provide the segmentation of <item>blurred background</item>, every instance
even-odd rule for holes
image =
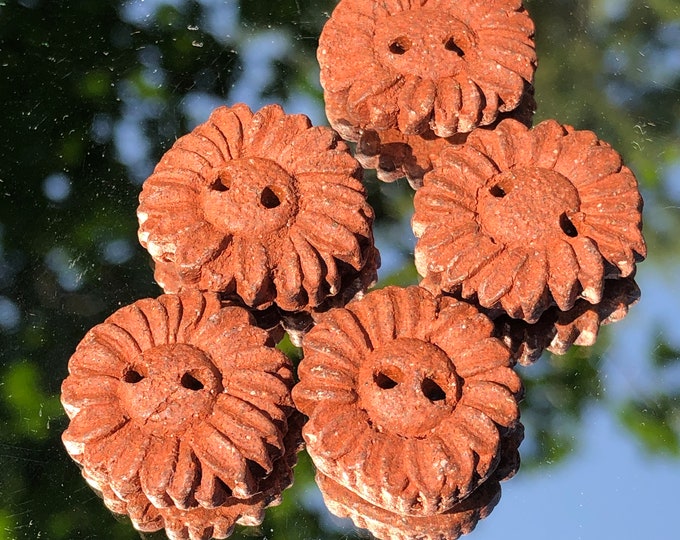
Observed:
[[[133,539],[141,537],[126,520],[114,517],[85,483],[59,441],[66,422],[58,397],[70,355],[86,331],[123,305],[159,294],[146,253],[137,243],[135,213],[140,185],[175,139],[206,119],[215,106],[243,101],[254,109],[276,101],[290,113],[304,112],[317,124],[325,124],[315,51],[320,30],[336,3],[329,0],[165,0],[111,1],[0,0],[0,539]],[[548,118],[594,131],[617,149],[637,175],[645,202],[645,233],[650,253],[636,275],[643,296],[624,321],[603,329],[595,348],[574,347],[565,357],[546,355],[532,367],[520,369],[528,390],[522,413],[527,430],[520,473],[506,484],[499,507],[471,534],[470,539],[677,539],[680,474],[680,6],[676,0],[533,0],[525,2],[536,23],[539,64],[536,81],[537,121]],[[259,528],[238,528],[233,537],[279,540],[370,538],[368,534],[328,514],[315,487],[309,459],[303,453],[296,471],[296,482]],[[380,285],[416,283],[417,277],[411,261],[414,242],[409,226],[413,193],[404,180],[386,186],[368,172],[365,179],[377,214],[376,233],[383,260]],[[161,532],[143,538],[163,539]]]

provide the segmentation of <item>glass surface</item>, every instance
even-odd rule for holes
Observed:
[[[314,0],[200,0],[93,1],[0,0],[0,389],[0,540],[164,538],[162,533],[139,535],[125,518],[113,516],[85,483],[59,440],[67,422],[58,397],[69,357],[86,331],[123,305],[162,292],[154,282],[149,257],[137,242],[136,206],[141,184],[174,140],[204,120],[216,105],[245,102],[254,110],[268,103],[280,103],[288,113],[306,113],[316,125],[326,123],[315,51],[318,35],[335,2]],[[633,1],[625,0],[532,0],[525,3],[535,21],[539,66],[536,79],[537,121],[549,118],[594,132],[614,146],[637,175],[645,202],[645,234],[650,254],[636,274],[643,297],[624,320],[603,329],[595,347],[574,347],[564,356],[544,355],[533,367],[518,369],[528,388],[522,411],[526,431],[520,472],[503,485],[503,497],[495,510],[469,537],[478,540],[521,537],[525,539],[673,538],[677,530],[677,487],[680,482],[680,129],[680,7],[676,0]],[[329,515],[313,482],[310,459],[302,453],[295,482],[259,528],[238,527],[232,538],[303,539],[367,538],[369,534]],[[377,215],[376,233],[383,260],[379,285],[417,283],[412,257],[414,241],[409,225],[413,193],[405,180],[383,185],[368,171],[365,180]]]

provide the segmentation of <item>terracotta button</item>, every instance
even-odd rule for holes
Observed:
[[[221,107],[214,111],[208,121],[177,141],[161,160],[154,172],[144,183],[138,210],[140,240],[154,258],[156,279],[167,293],[192,288],[237,296],[250,307],[265,308],[273,304],[286,311],[312,310],[356,284],[375,281],[375,269],[366,261],[377,260],[372,233],[373,212],[366,200],[359,163],[350,155],[348,147],[329,128],[313,127],[305,115],[286,115],[278,105],[269,105],[254,114],[243,104],[231,108]]]
[[[422,185],[424,175],[433,168],[433,162],[443,149],[449,146],[464,143],[468,133],[460,133],[447,138],[437,137],[431,129],[419,134],[407,135],[395,128],[381,131],[369,129],[362,131],[357,142],[355,157],[365,169],[375,169],[379,180],[386,182],[392,182],[405,177],[413,189],[419,189]],[[531,127],[536,105],[532,92],[526,94],[518,108],[507,113],[501,113],[498,119],[513,118]]]
[[[301,414],[293,413],[289,418],[289,429],[284,437],[285,455],[275,461],[273,473],[261,481],[260,492],[248,499],[238,499],[232,496],[226,504],[213,508],[198,507],[187,509],[181,509],[173,506],[157,508],[139,491],[124,501],[106,484],[99,484],[88,477],[87,469],[83,469],[83,475],[103,499],[106,506],[114,513],[129,516],[137,530],[144,532],[152,532],[164,528],[169,540],[207,540],[211,538],[224,539],[231,535],[236,524],[247,526],[259,526],[264,520],[266,507],[281,504],[281,493],[293,483],[292,469],[297,461],[297,455],[302,447],[300,431],[303,423]]]
[[[432,163],[434,159],[446,146],[464,143],[467,134],[459,134],[446,138],[437,137],[431,130],[415,135],[405,135],[396,128],[383,131],[366,130],[361,133],[356,149],[355,157],[365,169],[376,169],[378,179],[384,182],[392,182],[405,177],[413,189],[419,189],[422,185],[423,176],[432,169]]]
[[[462,535],[470,533],[475,527],[478,521],[488,516],[500,499],[501,493],[500,485],[495,478],[487,481],[464,500],[456,504],[446,512],[430,516],[417,516],[398,514],[370,503],[352,491],[317,471],[316,479],[327,506],[332,513],[340,517],[348,517],[359,527],[369,530],[374,537],[383,540],[455,540]]]
[[[310,418],[303,431],[309,453],[319,471],[354,492],[367,501],[395,513],[426,515],[447,511],[494,474],[506,449],[502,434],[515,429],[519,422],[518,400],[522,392],[520,380],[512,370],[508,350],[493,335],[493,323],[472,306],[450,298],[437,299],[423,289],[390,287],[372,292],[342,309],[331,310],[303,339],[304,358],[297,369],[300,381],[292,391],[296,406]]]
[[[331,124],[346,139],[356,141],[363,129],[383,130],[395,128],[406,134],[422,133],[429,128],[441,138],[493,123],[499,113],[515,110],[531,87],[537,62],[533,38],[534,26],[521,1],[495,0],[480,2],[473,0],[404,2],[393,0],[377,3],[371,0],[340,0],[322,31],[317,52],[327,116]]]
[[[288,486],[291,476],[284,437],[288,437],[296,452],[299,447],[299,426],[289,421],[294,411],[290,390],[293,382],[293,368],[287,357],[275,348],[269,333],[252,325],[253,319],[244,308],[221,304],[217,295],[190,291],[138,301],[121,309],[88,332],[69,361],[69,376],[63,381],[61,400],[71,422],[62,437],[70,456],[80,464],[87,482],[102,493],[114,511],[126,510],[140,530],[156,530],[167,525],[166,516],[196,516],[201,527],[223,527],[216,522],[205,523],[206,516],[237,521],[251,511],[260,512],[281,494],[266,485],[274,481],[274,488]],[[243,503],[242,499],[251,499],[253,509],[233,507]],[[266,491],[266,496],[252,499]]]
[[[543,122],[531,130],[515,120],[503,120],[494,130],[480,129],[470,134],[465,144],[444,149],[414,199],[413,230],[418,239],[415,249],[415,261],[425,287],[434,291],[443,290],[476,301],[485,308],[505,310],[511,317],[536,322],[544,310],[553,305],[564,311],[571,309],[579,297],[595,305],[600,302],[605,278],[630,276],[647,252],[641,232],[642,201],[634,175],[622,162],[619,154],[589,131],[578,131],[551,120]]]
[[[254,497],[245,503],[235,502],[227,506],[207,509],[200,507],[188,510],[182,510],[176,507],[162,508],[155,508],[140,492],[128,497],[128,501],[122,501],[108,485],[103,485],[100,493],[107,507],[114,513],[128,515],[136,529],[142,532],[154,532],[164,528],[166,534],[170,540],[208,540],[212,538],[223,539],[231,535],[237,522],[241,520],[252,521],[259,523],[263,520],[265,504],[263,498],[259,496]]]
[[[494,479],[498,481],[510,480],[518,471],[520,467],[520,454],[519,449],[525,435],[524,426],[519,422],[510,427],[499,426],[502,443],[502,451],[498,465],[494,473]]]
[[[494,320],[501,338],[511,350],[516,361],[522,365],[530,365],[539,359],[544,350],[560,355],[565,354],[573,345],[590,346],[595,344],[600,327],[621,320],[627,315],[629,308],[640,299],[640,290],[633,278],[606,279],[602,299],[599,304],[593,305],[582,299],[577,301],[572,309],[564,312],[555,307],[548,309],[534,325],[503,315]]]

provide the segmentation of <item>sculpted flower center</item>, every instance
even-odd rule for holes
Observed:
[[[381,19],[376,22],[376,31],[374,39],[374,46],[382,65],[401,74],[409,74],[422,78],[436,80],[457,75],[464,66],[465,58],[474,53],[476,38],[473,30],[461,21],[450,15],[443,14],[438,10],[428,8],[401,12]]]
[[[206,220],[222,232],[230,234],[261,234],[278,230],[286,226],[297,213],[297,193],[294,179],[274,161],[262,158],[242,158],[230,161],[219,168],[213,170],[210,184],[202,197],[202,205]]]
[[[124,374],[119,387],[119,396],[122,408],[129,418],[152,434],[161,436],[173,433],[182,433],[196,421],[204,418],[211,412],[216,396],[222,391],[221,376],[207,356],[201,351],[189,345],[183,344],[165,344],[145,351],[137,361]]]
[[[358,390],[360,398],[360,406],[366,410],[372,423],[380,430],[385,430],[402,437],[418,437],[436,426],[453,411],[460,397],[461,383],[456,375],[454,366],[443,351],[437,347],[421,340],[406,338],[398,338],[386,346],[375,350],[361,367],[359,374]]]
[[[568,179],[556,171],[538,168],[515,168],[497,175],[493,178],[479,191],[477,208],[478,220],[485,233],[495,242],[507,245],[535,242],[541,238],[554,238],[560,235],[573,238],[578,235],[576,224],[580,218],[580,201],[577,189]]]

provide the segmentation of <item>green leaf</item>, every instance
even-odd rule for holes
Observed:
[[[666,368],[680,360],[680,350],[670,345],[664,341],[660,341],[652,353],[652,359],[655,366],[662,368]]]
[[[619,419],[629,432],[633,434],[643,445],[647,451],[656,454],[665,454],[680,457],[680,396],[673,397],[662,395],[644,402],[628,401],[619,413]]]

